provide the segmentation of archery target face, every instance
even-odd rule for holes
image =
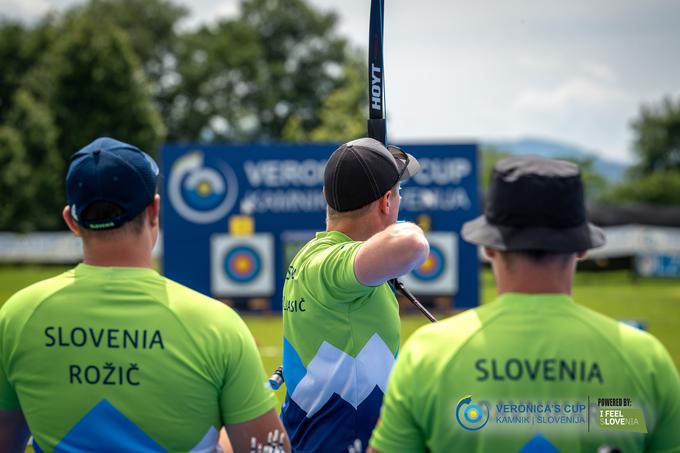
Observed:
[[[230,297],[271,296],[274,291],[274,265],[273,238],[271,234],[257,234],[250,236],[234,236],[226,234],[216,234],[211,237],[211,289],[214,296]]]
[[[450,232],[431,232],[426,235],[430,245],[430,254],[423,264],[404,277],[403,282],[413,293],[424,295],[454,295],[458,289],[458,268],[457,264],[458,248],[458,237],[456,233]]]

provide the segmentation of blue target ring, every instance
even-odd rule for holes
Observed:
[[[226,252],[224,260],[224,269],[227,276],[234,281],[240,283],[250,283],[256,278],[260,271],[261,267],[261,259],[257,251],[250,247],[246,246],[237,246]]]
[[[445,268],[445,259],[441,250],[437,246],[430,244],[430,254],[424,263],[412,272],[414,277],[419,280],[428,282],[435,280],[441,276]]]

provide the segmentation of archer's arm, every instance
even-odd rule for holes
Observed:
[[[355,274],[360,283],[369,286],[377,286],[393,278],[404,275],[423,263],[429,254],[429,245],[421,228],[414,224],[406,222],[394,224],[369,238],[359,250],[356,255],[354,266]]]
[[[281,422],[274,409],[253,420],[243,423],[226,425],[226,430],[234,452],[246,452],[250,451],[252,439],[256,439],[256,444],[269,445],[270,436],[277,430],[279,436],[285,434],[286,432]],[[290,441],[286,436],[282,444],[285,452],[291,451]]]
[[[2,452],[11,453],[24,453],[30,434],[25,418],[20,410],[0,410],[0,444]]]

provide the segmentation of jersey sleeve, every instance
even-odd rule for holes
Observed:
[[[425,437],[416,419],[413,408],[412,390],[419,385],[415,374],[416,368],[408,341],[400,353],[390,376],[379,420],[370,440],[370,446],[382,452],[417,452],[426,450]]]
[[[277,400],[268,382],[254,339],[244,322],[234,313],[235,320],[230,324],[229,355],[225,379],[221,390],[220,403],[221,416],[224,424],[234,424],[250,421],[263,415],[276,406]]]
[[[323,285],[323,291],[327,293],[319,296],[326,296],[334,300],[351,302],[355,298],[373,290],[359,282],[354,272],[354,261],[357,253],[364,242],[347,242],[334,245],[314,256],[307,265],[306,274],[315,273],[318,279]],[[327,297],[320,297],[324,301]]]
[[[654,384],[656,394],[657,408],[655,424],[646,451],[652,451],[661,453],[680,452],[680,406],[680,378],[677,370],[665,347],[657,339],[652,353],[656,357],[654,370],[655,375]]]

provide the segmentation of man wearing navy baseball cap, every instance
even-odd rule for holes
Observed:
[[[67,205],[62,214],[70,230],[83,239],[84,262],[62,275],[37,283],[15,294],[0,308],[0,445],[3,452],[24,452],[30,430],[35,451],[88,451],[217,452],[221,428],[225,426],[234,451],[246,451],[253,440],[264,445],[270,432],[285,433],[274,409],[277,400],[268,386],[254,340],[242,320],[229,307],[163,277],[152,268],[152,250],[158,236],[160,199],[156,191],[160,171],[152,158],[137,147],[109,138],[99,138],[73,155],[66,178]]]
[[[110,138],[99,138],[73,155],[66,178],[66,186],[68,206],[64,209],[64,218],[70,227],[77,225],[88,230],[106,230],[118,228],[134,219],[134,225],[138,228],[142,226],[142,214],[148,206],[158,212],[158,201],[156,193],[159,170],[154,160],[147,154],[133,146]],[[76,235],[81,228],[76,228]]]

